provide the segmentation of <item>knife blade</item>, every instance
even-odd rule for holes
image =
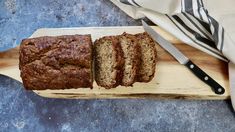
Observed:
[[[232,105],[234,110],[235,110],[235,64],[232,64],[230,61],[229,63],[229,77],[230,89],[230,93]]]
[[[172,44],[168,41],[165,39],[148,25],[147,23],[142,20],[142,24],[144,29],[158,44],[172,55],[179,63],[184,65],[196,76],[202,81],[211,87],[213,91],[217,94],[223,94],[225,91],[225,89],[218,83],[202,70],[196,65],[188,58],[181,52]]]

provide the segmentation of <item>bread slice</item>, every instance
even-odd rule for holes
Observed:
[[[136,38],[135,36],[131,34],[123,33],[123,34],[119,36],[119,42],[123,51],[124,55],[124,61],[125,59],[124,67],[123,76],[122,80],[121,85],[126,86],[131,86],[135,81],[135,80],[137,73],[137,68],[140,61],[139,53],[139,49],[140,49]]]
[[[95,73],[95,79],[98,85],[107,88],[113,88],[119,85],[122,80],[123,74],[123,68],[124,62],[123,53],[121,47],[119,43],[118,37],[110,36],[106,36],[104,37],[99,39],[94,42],[94,53]]]
[[[145,32],[144,33],[140,33],[135,35],[137,38],[138,43],[140,47],[140,56],[141,54],[139,69],[137,73],[137,76],[136,81],[141,82],[147,82],[151,81],[154,76],[156,66],[157,54],[156,48],[155,46],[156,44],[150,36]]]

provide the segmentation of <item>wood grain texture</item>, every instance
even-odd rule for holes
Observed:
[[[184,44],[175,38],[158,27],[152,27],[173,44],[196,64],[213,78],[225,88],[226,92],[222,95],[217,95],[212,91],[210,87],[205,84],[192,74],[187,68],[180,64],[169,54],[163,49],[160,46],[156,45],[158,53],[158,61],[156,69],[156,74],[154,78],[151,82],[147,83],[136,83],[131,87],[124,87],[120,86],[114,89],[110,89],[108,90],[100,87],[94,82],[94,89],[83,89],[83,88],[63,90],[45,90],[39,91],[35,90],[34,92],[39,95],[44,97],[55,98],[66,98],[70,99],[79,98],[83,99],[100,98],[111,98],[109,99],[118,98],[161,98],[184,99],[229,99],[229,87],[228,78],[227,63],[226,63],[211,56],[187,45],[188,44]],[[133,33],[133,34],[143,32],[143,28],[139,26],[134,26],[132,27],[100,27],[78,28],[69,28],[39,29],[30,37],[49,36],[65,35],[80,34],[91,34],[93,41],[98,38],[103,36],[110,35],[118,35],[124,32]],[[8,76],[21,82],[20,73],[18,66],[18,52],[19,48],[17,47],[8,51],[0,53],[0,74]]]

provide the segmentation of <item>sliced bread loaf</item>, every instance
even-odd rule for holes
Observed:
[[[95,79],[98,85],[107,88],[112,88],[118,86],[122,80],[123,74],[123,68],[124,62],[123,53],[117,37],[111,36],[106,36],[104,37],[99,39],[94,42],[94,53],[95,73]]]
[[[121,85],[126,86],[131,86],[135,81],[136,76],[137,72],[137,68],[140,61],[139,52],[139,46],[137,40],[135,36],[131,34],[123,33],[123,34],[119,36],[119,42],[121,46],[122,50],[124,54],[124,61],[125,61],[123,69],[123,76],[122,80]]]
[[[156,48],[155,46],[156,44],[150,36],[145,32],[144,33],[140,33],[135,35],[137,38],[138,43],[140,47],[140,56],[141,54],[140,61],[139,70],[137,72],[137,76],[136,81],[141,82],[147,82],[151,81],[154,76],[156,64],[157,54]]]

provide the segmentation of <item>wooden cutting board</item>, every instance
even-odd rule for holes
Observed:
[[[116,88],[108,90],[98,86],[94,81],[94,89],[84,88],[61,90],[45,90],[39,91],[35,90],[34,92],[39,95],[44,97],[55,98],[80,98],[84,99],[99,98],[164,98],[187,99],[228,99],[230,94],[229,93],[229,86],[228,79],[227,64],[219,60],[185,44],[184,44],[172,36],[162,30],[158,27],[153,27],[154,29],[171,42],[188,57],[196,64],[213,78],[225,88],[226,92],[222,95],[217,95],[212,91],[210,87],[205,84],[192,74],[187,68],[180,64],[172,57],[167,52],[157,45],[158,62],[156,68],[156,74],[154,78],[151,82],[147,83],[136,83],[131,87],[122,87],[120,86]],[[93,41],[98,38],[108,35],[118,35],[124,32],[133,33],[133,34],[143,32],[143,28],[140,26],[132,26],[130,27],[108,27],[62,28],[47,28],[39,29],[33,33],[31,37],[48,36],[66,35],[79,34],[91,34]],[[8,76],[21,82],[19,67],[18,69],[18,52],[19,48],[17,47],[8,51],[0,53],[0,74]]]

